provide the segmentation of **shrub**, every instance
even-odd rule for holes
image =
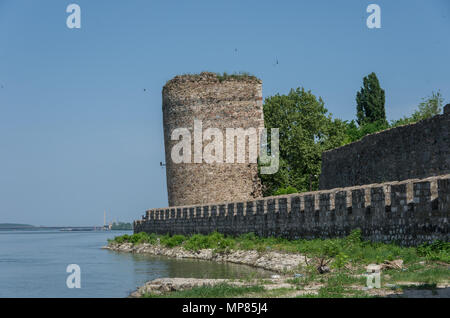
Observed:
[[[431,243],[425,243],[417,247],[417,251],[418,255],[424,257],[428,260],[433,261],[441,261],[445,262],[450,263],[450,242],[440,241],[442,240],[437,240]]]
[[[247,72],[244,72],[229,74],[225,72],[223,73],[216,73],[217,79],[218,77],[219,82],[222,82],[228,80],[244,81],[247,80],[257,80],[257,78]]]
[[[296,189],[297,188],[291,186],[287,186],[286,188],[280,188],[276,190],[273,194],[274,195],[284,195],[296,193],[300,192]]]
[[[341,252],[336,255],[335,260],[333,263],[333,267],[340,269],[344,268],[344,266],[348,263],[349,257],[349,256],[342,252]]]
[[[130,236],[127,234],[126,234],[122,236],[118,236],[114,238],[114,242],[119,244],[123,243],[128,242],[128,240]]]
[[[209,248],[209,242],[208,237],[200,234],[195,234],[191,236],[190,236],[185,243],[184,246],[187,250],[196,251],[203,249]]]
[[[182,245],[182,244],[186,239],[187,238],[183,235],[174,235],[172,236],[166,235],[162,237],[161,237],[160,241],[162,245],[167,246],[165,247],[173,248],[173,247]]]
[[[189,250],[196,251],[203,249],[213,249],[217,252],[224,252],[234,248],[237,242],[232,238],[226,237],[222,234],[217,232],[214,232],[208,235],[195,234],[188,238],[183,247]]]

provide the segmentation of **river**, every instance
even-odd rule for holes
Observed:
[[[107,239],[130,232],[115,231],[69,232],[63,232],[54,230],[0,231],[0,297],[6,298],[13,297],[33,298],[38,297],[86,297],[90,298],[105,297],[126,297],[139,286],[152,279],[163,277],[227,278],[243,278],[256,274],[261,277],[267,277],[269,273],[246,266],[226,263],[219,263],[197,260],[183,260],[129,253],[118,253],[100,248],[107,244]],[[71,274],[65,271],[70,264],[77,264],[81,271],[81,288],[68,288],[66,284],[67,277]]]

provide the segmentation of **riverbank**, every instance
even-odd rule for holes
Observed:
[[[247,265],[278,273],[270,278],[256,279],[250,276],[245,279],[226,279],[161,278],[147,282],[132,293],[130,297],[315,297],[398,297],[412,289],[421,291],[424,298],[428,292],[431,296],[442,297],[449,297],[450,264],[449,259],[449,243],[437,242],[415,248],[361,241],[357,230],[347,238],[328,240],[297,240],[291,241],[274,238],[260,238],[250,234],[235,238],[223,236],[217,232],[209,235],[177,236],[160,236],[141,233],[130,236],[118,237],[108,243],[107,249],[119,252],[156,255],[178,258],[187,258]],[[367,267],[380,271],[380,288],[371,288],[367,286]]]
[[[271,251],[263,253],[253,250],[240,250],[225,252],[218,252],[213,249],[202,249],[193,251],[187,250],[183,247],[165,247],[160,244],[153,245],[148,243],[135,244],[131,243],[110,243],[106,248],[114,251],[153,255],[180,258],[198,259],[219,262],[228,262],[238,264],[247,265],[279,273],[286,273],[293,272],[301,266],[305,266],[306,264],[304,255],[284,253],[283,252]]]

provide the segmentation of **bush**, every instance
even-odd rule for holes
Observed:
[[[284,195],[297,193],[299,192],[295,187],[289,186],[285,188],[280,188],[276,190],[273,194],[274,195]]]
[[[424,257],[428,260],[433,261],[441,261],[445,262],[450,263],[450,243],[439,240],[437,240],[431,243],[425,243],[417,247],[417,251],[418,255]]]
[[[130,236],[128,234],[124,234],[126,235],[120,236],[115,237],[113,241],[116,243],[121,244],[127,242],[128,242],[128,240]]]
[[[182,245],[182,244],[186,239],[187,238],[183,235],[174,235],[172,236],[166,235],[162,237],[161,237],[160,241],[162,245],[167,246],[165,247],[173,248],[173,247]]]
[[[157,235],[155,234],[148,234],[144,232],[140,232],[132,235],[125,234],[125,235],[115,237],[113,240],[109,240],[109,242],[112,242],[120,244],[125,243],[139,244],[146,243],[154,244],[156,243]]]
[[[240,249],[247,250],[252,250],[257,249],[257,245],[260,241],[258,237],[252,232],[244,234],[243,234],[237,237],[236,239],[239,245]]]
[[[333,267],[337,268],[338,269],[342,269],[347,264],[349,260],[349,256],[346,254],[342,252],[340,252],[336,255],[335,260],[333,263]]]
[[[334,267],[340,268],[349,262],[364,264],[375,263],[381,263],[387,260],[401,259],[406,263],[414,263],[424,259],[431,261],[440,261],[450,263],[450,242],[436,241],[432,243],[423,244],[418,247],[403,247],[393,244],[377,243],[361,240],[361,230],[355,229],[346,238],[305,240],[301,239],[292,240],[276,237],[261,238],[254,233],[247,233],[236,237],[226,236],[218,232],[214,232],[208,235],[196,234],[190,236],[178,235],[164,235],[148,234],[143,232],[131,235],[124,235],[109,241],[115,243],[126,243],[138,244],[145,243],[156,244],[159,237],[161,244],[170,248],[177,246],[183,246],[186,250],[197,251],[203,249],[212,249],[216,252],[222,253],[237,249],[244,250],[255,250],[261,253],[271,250],[298,253],[313,257],[334,259]]]
[[[200,234],[194,234],[185,242],[184,246],[187,250],[196,251],[210,247],[209,246],[209,244],[208,237],[205,236]]]
[[[197,251],[203,249],[213,249],[217,252],[223,252],[234,248],[236,241],[232,238],[226,238],[222,233],[214,232],[208,235],[195,234],[188,238],[184,245],[185,249],[193,251]]]
[[[244,72],[229,74],[225,72],[223,73],[216,73],[217,79],[221,82],[228,80],[244,81],[247,80],[259,80],[254,76],[252,75],[247,72]]]

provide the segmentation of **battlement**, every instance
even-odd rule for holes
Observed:
[[[450,173],[450,104],[444,107],[444,113],[416,123],[393,128],[365,136],[361,140],[338,148],[323,152],[322,157],[322,168],[319,185],[319,189],[327,189],[385,182],[397,180],[403,180],[441,175]]]
[[[302,238],[306,239],[340,237],[347,235],[354,229],[360,228],[364,239],[380,242],[396,242],[403,245],[416,245],[437,239],[448,241],[448,217],[450,210],[450,174],[422,179],[412,179],[399,182],[384,183],[270,197],[242,202],[226,202],[214,204],[171,207],[148,210],[141,220],[135,221],[134,228],[135,232],[180,234],[209,233],[217,231],[230,235],[236,235],[253,232],[261,236],[279,236],[293,239]]]
[[[262,84],[262,81],[256,77],[252,75],[244,73],[240,74],[220,74],[209,72],[203,72],[199,74],[189,74],[179,75],[168,81],[167,82],[163,89],[169,89],[180,84],[184,84],[188,82],[193,83],[214,83],[226,81],[235,81],[253,83],[257,83]]]

